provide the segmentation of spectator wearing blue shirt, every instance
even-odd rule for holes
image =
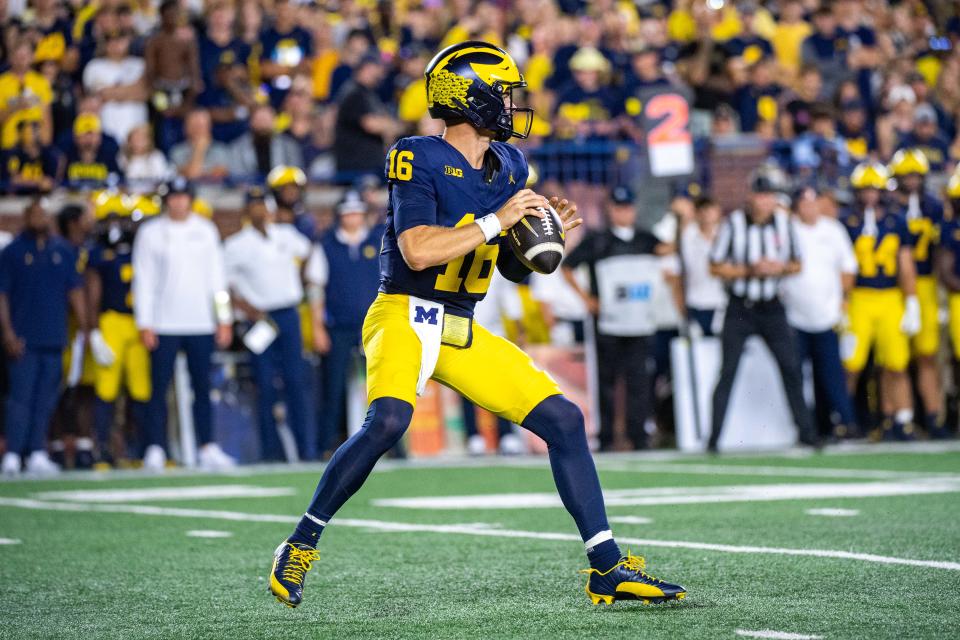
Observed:
[[[837,125],[837,133],[844,138],[848,152],[853,162],[859,163],[865,160],[869,154],[877,150],[877,142],[867,112],[865,104],[859,99],[843,101],[840,105],[840,113]]]
[[[78,115],[73,124],[73,139],[65,151],[65,165],[64,181],[67,186],[74,188],[102,188],[113,185],[122,180],[122,173],[117,160],[118,152],[115,143],[112,147],[104,143],[105,139],[102,134],[100,117],[89,113],[83,113]]]
[[[51,234],[47,213],[39,200],[28,203],[24,213],[24,229],[0,255],[0,327],[8,360],[10,391],[6,409],[7,451],[2,462],[3,474],[17,475],[20,471],[21,456],[28,453],[25,470],[40,474],[56,473],[60,468],[51,461],[46,450],[47,431],[57,400],[62,374],[62,354],[67,342],[67,322],[68,308],[72,309],[84,334],[86,316],[76,252],[67,241]]]
[[[270,83],[270,101],[274,108],[280,108],[287,93],[292,85],[292,77],[298,73],[309,73],[313,54],[312,34],[302,27],[298,26],[298,6],[290,0],[280,0],[274,3],[275,18],[273,25],[262,32],[260,38],[261,50],[261,73],[264,79]]]
[[[59,182],[63,166],[62,157],[54,147],[41,144],[40,138],[39,122],[24,120],[18,124],[19,137],[17,145],[0,154],[0,191],[9,193],[26,194],[48,193]]]
[[[757,131],[772,137],[774,126],[779,116],[779,104],[783,89],[775,80],[774,62],[769,58],[761,58],[745,70],[740,69],[737,73],[733,74],[734,82],[737,87],[734,93],[733,101],[740,118],[741,129],[744,133]],[[731,69],[737,69],[737,64],[731,64]],[[758,126],[766,131],[758,131]]]
[[[913,130],[900,138],[897,149],[914,148],[920,148],[929,162],[930,170],[936,173],[947,171],[955,164],[950,152],[950,143],[944,135],[939,131],[936,111],[931,105],[924,103],[918,105],[914,111],[914,125]]]
[[[774,52],[770,42],[755,32],[755,15],[759,7],[756,2],[750,0],[737,3],[737,11],[740,17],[742,28],[741,33],[726,41],[723,45],[724,52],[731,58],[742,58],[747,65],[752,65],[763,59],[773,57]]]
[[[234,28],[236,13],[231,3],[222,1],[210,9],[207,21],[207,29],[198,39],[200,70],[203,88],[197,99],[197,105],[209,110],[213,124],[213,139],[221,142],[232,142],[246,131],[249,110],[255,102],[247,65],[252,48],[235,35]]]
[[[823,5],[813,14],[813,24],[816,31],[802,43],[801,58],[804,66],[811,65],[818,68],[822,77],[824,94],[832,95],[839,84],[849,73],[844,52],[838,45],[838,33],[836,19],[828,5]]]
[[[323,390],[320,417],[319,451],[336,448],[336,433],[342,419],[347,379],[352,355],[360,346],[361,328],[368,308],[377,295],[380,277],[379,254],[384,228],[383,224],[368,228],[366,221],[367,206],[359,193],[351,190],[347,192],[337,208],[338,225],[326,234],[314,248],[305,272],[312,311],[314,348],[323,355]]]

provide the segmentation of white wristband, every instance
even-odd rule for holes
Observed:
[[[485,241],[488,242],[497,237],[498,237],[502,230],[501,224],[495,213],[491,213],[475,220],[475,222],[480,228],[485,237]]]

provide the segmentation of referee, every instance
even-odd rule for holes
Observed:
[[[712,427],[707,451],[716,452],[725,418],[730,395],[746,340],[752,333],[761,336],[777,362],[793,418],[799,432],[799,442],[810,445],[817,445],[812,419],[802,396],[802,376],[794,339],[779,297],[779,284],[782,277],[797,273],[800,269],[800,258],[788,213],[779,206],[778,197],[788,189],[786,177],[776,167],[762,166],[750,176],[751,193],[745,208],[731,213],[720,229],[712,250],[710,272],[725,281],[729,297],[721,339],[722,349],[722,367],[713,398]]]

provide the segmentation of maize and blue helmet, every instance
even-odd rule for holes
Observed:
[[[494,140],[505,141],[513,137],[526,138],[531,128],[533,109],[513,106],[512,89],[525,87],[526,83],[516,63],[507,52],[491,44],[477,41],[469,41],[450,46],[438,53],[428,65],[425,72],[428,109],[432,118],[448,121],[464,121],[481,130],[492,131]],[[519,114],[524,118],[521,127],[516,127],[515,118]]]

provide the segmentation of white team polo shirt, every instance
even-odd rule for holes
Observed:
[[[216,293],[227,291],[224,269],[222,246],[217,228],[212,222],[196,214],[191,214],[185,221],[174,221],[164,215],[143,223],[136,234],[132,257],[134,278],[132,283],[135,318],[138,328],[151,330],[164,335],[193,335],[212,334],[217,326],[213,300]]]
[[[294,306],[300,303],[303,297],[300,266],[310,253],[311,247],[310,241],[290,224],[268,224],[266,235],[249,225],[226,240],[224,246],[227,280],[232,289],[250,304],[262,311],[271,311]]]
[[[788,321],[793,327],[810,333],[823,332],[836,326],[841,321],[843,296],[841,274],[856,274],[857,263],[849,236],[841,223],[834,219],[821,216],[814,225],[807,225],[794,216],[792,223],[802,259],[801,271],[795,275],[784,279],[781,284],[781,293]]]

